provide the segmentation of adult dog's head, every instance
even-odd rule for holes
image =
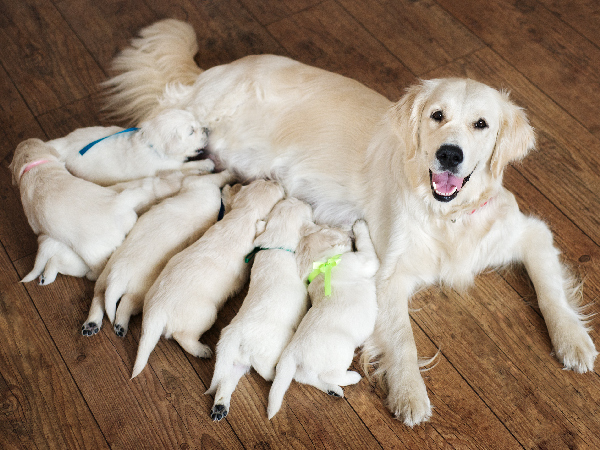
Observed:
[[[150,146],[163,157],[183,162],[190,158],[197,156],[207,144],[207,129],[202,127],[191,112],[179,109],[167,109],[154,117],[144,122],[140,126],[139,135],[142,143]]]
[[[535,144],[535,136],[523,110],[510,101],[507,94],[470,79],[457,79],[451,78],[424,81],[410,88],[406,94],[391,110],[389,118],[405,152],[401,151],[396,154],[393,165],[403,167],[402,176],[410,183],[412,190],[420,195],[426,203],[441,213],[451,213],[471,209],[488,200],[500,187],[504,168],[508,163],[523,158]]]

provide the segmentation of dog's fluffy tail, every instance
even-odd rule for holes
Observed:
[[[196,64],[193,58],[198,49],[195,31],[190,24],[174,19],[166,19],[155,23],[141,30],[138,38],[132,39],[130,47],[126,48],[113,60],[111,70],[118,74],[101,84],[108,91],[104,109],[109,117],[127,120],[136,124],[155,115],[159,110],[159,100],[168,84],[175,83],[191,85],[202,71]]]
[[[166,320],[157,320],[151,317],[146,316],[143,320],[141,337],[139,342],[137,354],[132,373],[131,379],[135,378],[145,367],[151,353],[155,347],[164,331],[166,324]]]
[[[293,357],[289,356],[283,356],[277,365],[275,378],[274,379],[269,394],[267,412],[269,420],[278,412],[282,404],[284,396],[290,385],[294,377],[296,370],[296,364]]]

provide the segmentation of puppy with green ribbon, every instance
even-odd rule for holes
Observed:
[[[332,396],[343,397],[342,386],[356,384],[361,378],[360,374],[348,370],[354,356],[355,349],[363,344],[373,331],[377,312],[377,306],[374,277],[379,267],[379,262],[369,235],[366,223],[360,219],[353,226],[356,251],[352,253],[352,244],[348,233],[342,230],[325,227],[303,239],[298,248],[299,268],[307,279],[309,296],[312,306],[299,325],[293,338],[283,352],[276,369],[276,374],[269,394],[268,417],[273,417],[280,409],[285,393],[293,380],[313,386]]]

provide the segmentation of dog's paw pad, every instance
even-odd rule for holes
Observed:
[[[43,285],[42,286],[46,284],[46,280],[44,276],[42,275],[40,275],[38,281],[39,279],[39,285]]]
[[[214,405],[211,411],[210,415],[212,420],[215,421],[219,421],[223,419],[228,415],[228,411],[224,404],[223,405],[217,404],[219,405]]]
[[[127,328],[126,328],[119,324],[115,324],[114,327],[114,331],[116,335],[120,337],[124,337],[125,336],[127,332]]]
[[[88,322],[83,325],[81,331],[82,335],[87,336],[92,336],[98,333],[100,328],[95,322]]]
[[[341,398],[341,395],[338,393],[334,391],[330,390],[326,393],[329,395],[333,397],[340,398]]]

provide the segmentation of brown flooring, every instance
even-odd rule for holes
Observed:
[[[221,423],[211,423],[208,414],[212,400],[205,395],[215,360],[198,360],[184,353],[175,342],[162,340],[151,357],[149,367],[134,381],[129,380],[141,324],[137,317],[125,339],[118,338],[107,324],[95,338],[83,338],[78,332],[88,310],[93,284],[85,280],[62,276],[47,287],[17,281],[32,267],[37,242],[27,223],[7,168],[17,143],[26,138],[54,139],[76,128],[107,123],[100,118],[100,82],[106,79],[110,59],[143,27],[160,18],[175,17],[193,23],[201,46],[197,61],[206,68],[252,53],[277,53],[350,76],[395,100],[416,78],[467,76],[510,91],[515,101],[526,109],[538,135],[538,150],[506,174],[506,185],[516,194],[523,210],[547,220],[567,261],[585,280],[584,294],[590,312],[599,312],[600,274],[600,3],[594,0],[524,0],[504,1],[446,0],[170,0],[0,0],[0,32],[0,316],[0,448],[14,448],[386,448],[600,448],[600,381],[597,372],[581,375],[563,371],[555,358],[528,279],[520,272],[492,272],[481,275],[469,293],[441,292],[436,288],[420,293],[414,301],[413,326],[420,354],[430,356],[441,348],[438,364],[424,375],[434,410],[430,423],[410,429],[389,415],[378,388],[365,380],[345,390],[346,399],[335,400],[313,389],[293,383],[280,414],[269,423],[265,413],[268,384],[253,372],[242,379],[233,397],[231,415]],[[231,319],[241,299],[230,302],[204,340],[214,348],[221,328]],[[592,338],[600,345],[598,318],[592,320]]]

